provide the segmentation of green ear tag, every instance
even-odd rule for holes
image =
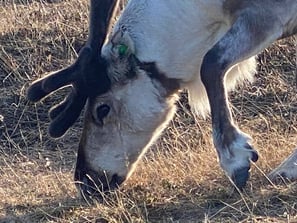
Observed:
[[[125,56],[126,55],[128,50],[128,46],[122,44],[120,45],[119,46],[118,50],[119,56]]]

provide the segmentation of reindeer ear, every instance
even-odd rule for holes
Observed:
[[[132,54],[136,53],[135,52],[134,44],[131,38],[127,32],[120,30],[119,31],[115,33],[111,40],[112,46],[111,45],[112,55],[112,60],[115,60],[127,58]]]

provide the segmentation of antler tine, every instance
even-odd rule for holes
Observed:
[[[106,72],[106,62],[101,56],[101,49],[108,31],[110,21],[117,5],[118,0],[90,0],[90,13],[89,36],[86,45],[82,48],[76,61],[70,66],[36,81],[29,87],[27,94],[28,99],[34,102],[38,101],[45,97],[54,91],[64,86],[72,84],[72,88],[65,100],[50,110],[50,116],[52,120],[50,125],[49,132],[52,137],[61,137],[78,118],[85,104],[88,97],[104,93],[110,88],[110,81]]]
[[[60,137],[68,130],[70,126],[72,126],[79,116],[81,111],[83,108],[85,104],[86,98],[85,100],[85,95],[81,95],[80,93],[75,91],[75,89],[72,89],[72,90],[65,99],[64,101],[63,101],[59,104],[51,109],[49,113],[52,120],[50,125],[49,128],[49,134],[53,137],[55,138]]]
[[[64,86],[69,85],[73,82],[75,81],[76,72],[75,71],[75,64],[61,70],[50,74],[32,83],[27,92],[27,97],[30,101],[35,102],[39,101],[40,100],[48,95],[52,92]]]
[[[40,100],[48,95],[54,91],[64,86],[69,85],[78,81],[78,79],[81,80],[80,73],[78,72],[80,68],[89,61],[92,55],[92,49],[88,46],[84,46],[81,50],[77,59],[73,64],[68,67],[58,71],[50,74],[32,83],[32,84],[28,89],[27,93],[27,97],[31,102],[36,102]]]

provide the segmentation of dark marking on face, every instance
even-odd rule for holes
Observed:
[[[169,78],[157,68],[157,66],[155,62],[139,62],[138,65],[140,69],[144,70],[148,74],[150,78],[157,80],[165,89],[167,93],[167,96],[171,95],[176,92],[180,89],[180,80],[178,79],[173,78]]]
[[[115,59],[111,59],[108,63],[108,75],[112,83],[125,83],[128,79],[132,79],[136,77],[137,77],[137,67],[138,61],[135,56],[132,54],[127,57],[118,57]]]
[[[125,74],[126,77],[130,79],[131,79],[137,76],[135,68],[137,65],[137,60],[135,56],[134,55],[130,55],[128,59],[129,68]]]

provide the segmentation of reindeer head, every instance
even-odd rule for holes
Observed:
[[[112,79],[111,89],[104,94],[98,95],[94,97],[89,97],[85,113],[84,126],[78,151],[77,164],[75,174],[75,178],[78,182],[82,182],[80,186],[85,195],[98,195],[98,192],[111,190],[116,188],[131,175],[138,161],[149,146],[164,128],[175,112],[175,107],[176,95],[174,94],[177,89],[177,80],[163,78],[155,79],[150,76],[155,68],[153,64],[146,65],[136,63],[131,57],[128,63],[124,66],[125,63],[121,63],[121,67],[115,71],[116,64],[109,64],[110,69],[108,73],[110,77],[117,76],[116,80]],[[144,70],[150,66],[151,70]],[[130,64],[134,64],[132,68]],[[128,69],[129,72],[125,74]],[[120,74],[124,75],[119,77]]]
[[[54,137],[61,137],[75,121],[86,103],[83,131],[79,145],[75,175],[75,180],[82,195],[87,197],[100,195],[101,192],[108,191],[116,188],[126,179],[130,176],[138,160],[152,142],[159,134],[173,116],[175,109],[174,104],[176,100],[175,93],[179,87],[179,80],[166,78],[158,69],[154,63],[147,63],[139,61],[135,55],[134,43],[125,29],[118,29],[101,50],[107,32],[109,21],[115,8],[116,1],[106,0],[91,0],[91,13],[89,38],[86,46],[82,49],[76,62],[69,67],[38,80],[31,85],[28,91],[28,98],[32,101],[37,101],[54,91],[66,85],[71,85],[72,89],[67,98],[61,103],[50,111],[50,116],[52,120],[49,130],[50,135]]]

